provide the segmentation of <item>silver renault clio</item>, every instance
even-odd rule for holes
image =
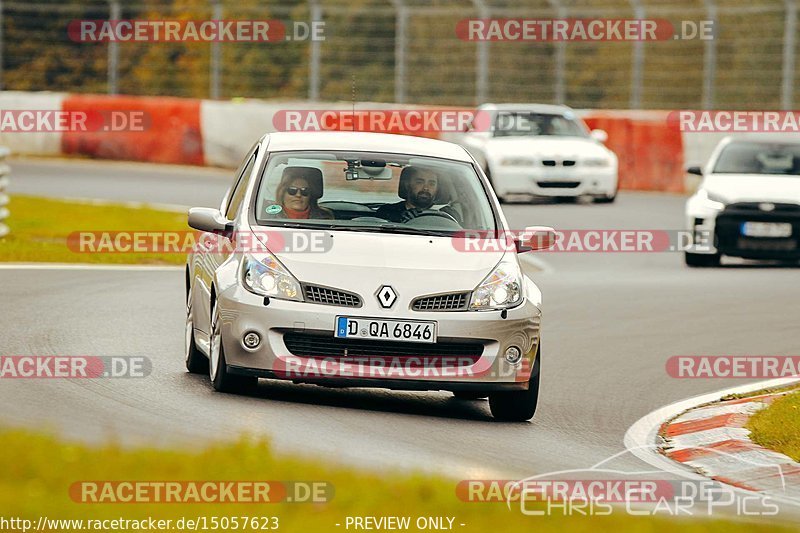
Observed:
[[[496,419],[523,421],[534,417],[540,381],[541,290],[521,271],[518,253],[550,247],[554,237],[553,229],[535,226],[511,232],[488,181],[470,154],[456,144],[416,137],[354,132],[270,133],[261,138],[246,155],[219,209],[194,208],[189,211],[189,226],[201,232],[186,265],[186,368],[193,373],[208,373],[216,391],[237,392],[255,386],[259,377],[328,386],[451,391],[460,399],[488,398],[491,411]]]

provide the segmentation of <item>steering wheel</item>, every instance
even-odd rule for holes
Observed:
[[[403,221],[407,223],[412,221],[418,218],[426,216],[435,216],[445,218],[460,225],[456,219],[451,215],[445,212],[440,211],[431,209],[423,209],[415,209],[409,210],[403,215],[408,215],[408,219]]]

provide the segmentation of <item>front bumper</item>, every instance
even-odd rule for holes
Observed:
[[[548,197],[567,197],[587,195],[601,197],[609,197],[615,195],[618,185],[617,170],[612,168],[594,168],[566,167],[556,170],[543,172],[540,168],[516,167],[498,167],[492,170],[492,183],[498,196],[505,196],[519,194]]]
[[[764,259],[789,260],[800,259],[800,205],[790,204],[770,204],[775,207],[769,211],[759,208],[765,202],[742,202],[728,205],[722,211],[701,210],[687,213],[687,222],[694,235],[694,243],[687,251],[694,253],[718,254],[749,259]],[[787,223],[792,225],[791,235],[787,237],[755,237],[744,235],[743,226],[746,222]]]
[[[222,325],[222,338],[228,370],[232,373],[338,387],[351,386],[414,390],[469,390],[478,391],[517,390],[526,388],[540,340],[540,309],[526,298],[518,307],[508,310],[506,318],[501,318],[501,311],[484,311],[420,312],[398,309],[387,311],[367,303],[359,309],[271,299],[265,307],[263,297],[251,293],[237,284],[217,295]],[[365,356],[331,355],[329,351],[318,355],[306,352],[299,354],[295,342],[286,343],[287,335],[315,339],[326,344],[327,348],[335,344],[334,325],[337,316],[345,316],[437,321],[438,327],[437,347],[419,343],[419,353],[411,356]],[[519,347],[523,355],[522,361],[516,365],[509,364],[502,355],[509,346]],[[256,350],[247,349],[241,340],[249,332],[256,332],[262,340]],[[443,353],[448,348],[453,357],[437,358],[429,353]],[[462,356],[457,346],[465,346]]]

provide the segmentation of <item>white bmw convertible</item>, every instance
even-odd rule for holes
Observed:
[[[533,104],[488,104],[479,107],[472,125],[458,140],[475,158],[484,169],[501,201],[524,197],[590,197],[596,202],[614,202],[618,189],[618,157],[602,144],[608,138],[604,130],[589,130],[569,107]]]

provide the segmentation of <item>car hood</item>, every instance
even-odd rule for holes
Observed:
[[[745,174],[711,174],[706,177],[703,184],[703,188],[715,195],[724,199],[728,203],[752,201],[767,201],[775,203],[787,202],[800,204],[800,176],[777,176]]]
[[[487,146],[489,153],[496,156],[518,156],[523,155],[544,158],[552,157],[561,158],[571,158],[575,159],[591,157],[607,157],[613,154],[607,148],[593,140],[575,137],[538,136],[540,137],[495,137],[489,140]]]
[[[466,253],[451,237],[439,237],[347,231],[325,231],[276,228],[258,228],[258,232],[268,229],[282,234],[284,242],[291,242],[293,232],[320,235],[323,251],[312,252],[272,250],[274,254],[299,281],[357,292],[365,298],[373,294],[384,284],[392,285],[400,298],[409,300],[414,297],[427,294],[473,290],[490,272],[502,258],[505,252],[496,250]]]

